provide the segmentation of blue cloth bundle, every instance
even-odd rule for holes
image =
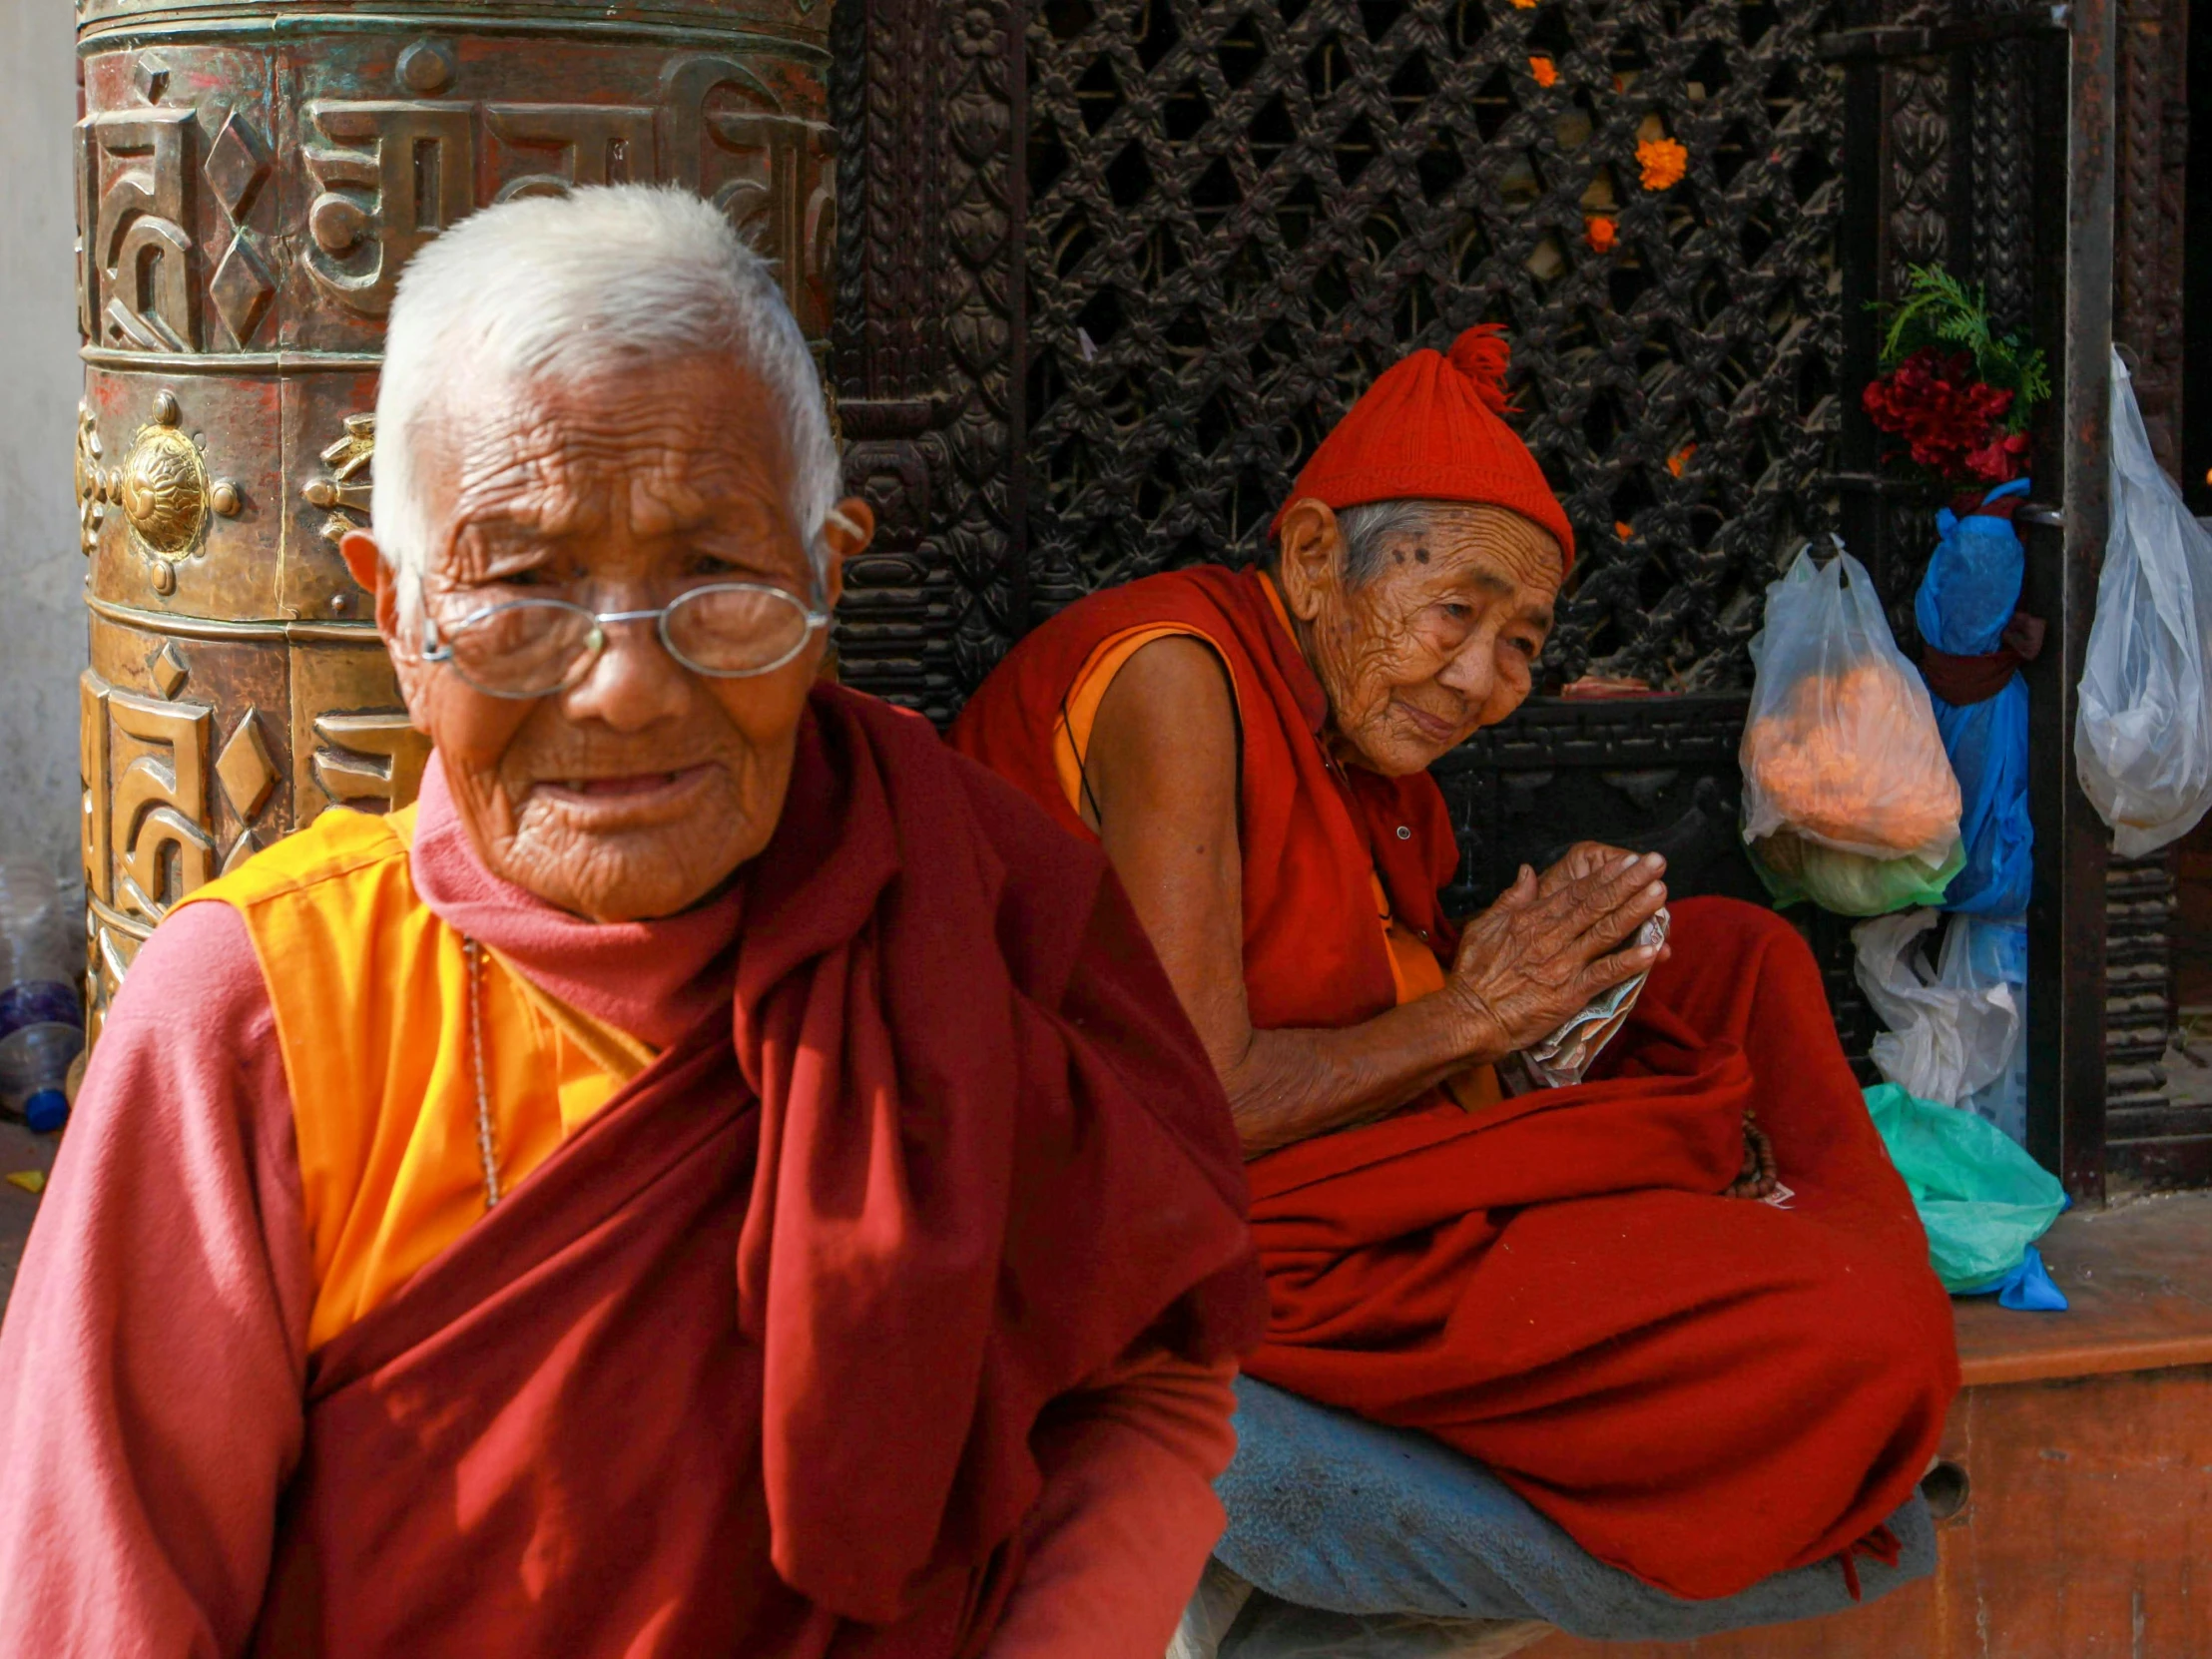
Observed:
[[[1965,865],[1947,886],[1940,908],[1980,915],[2013,916],[2026,910],[2032,874],[2032,830],[2027,808],[2028,715],[2026,686],[2016,672],[1997,695],[1983,702],[1954,707],[1931,690],[1936,723],[1960,786]],[[1945,507],[1936,515],[1940,539],[1918,592],[1915,617],[1925,642],[1955,657],[1995,653],[2017,609],[2024,571],[2023,547],[2009,519],[1978,512],[1960,518]],[[2028,492],[2030,481],[2020,478],[1990,491],[1982,504]]]

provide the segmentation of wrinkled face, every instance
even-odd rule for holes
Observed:
[[[864,544],[871,519],[861,502],[840,505],[852,526],[827,529],[831,569],[822,593],[788,503],[785,452],[773,401],[757,381],[720,358],[625,365],[571,383],[469,388],[427,415],[413,441],[429,539],[422,605],[443,632],[485,606],[520,597],[559,597],[601,613],[653,609],[706,582],[749,581],[777,585],[811,605],[834,601],[837,564]],[[568,690],[523,702],[489,696],[421,655],[419,623],[402,628],[394,583],[380,585],[377,612],[414,724],[432,737],[466,831],[492,871],[566,909],[603,921],[666,915],[698,902],[767,843],[782,810],[807,693],[827,646],[818,629],[796,659],[761,677],[728,680],[693,673],[667,654],[651,621],[608,624],[596,664]],[[376,578],[372,538],[357,533],[344,548],[356,575]]]
[[[1298,620],[1303,645],[1329,698],[1334,741],[1345,759],[1389,777],[1419,772],[1479,729],[1505,719],[1529,694],[1533,661],[1547,638],[1565,568],[1561,548],[1553,535],[1509,508],[1437,502],[1421,528],[1383,537],[1379,568],[1356,588],[1346,584],[1343,535],[1329,507],[1304,498],[1294,504],[1282,527],[1280,575],[1287,607]]]

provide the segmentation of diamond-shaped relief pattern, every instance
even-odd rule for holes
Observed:
[[[133,80],[142,97],[149,103],[159,102],[166,91],[171,71],[164,61],[151,52],[142,52],[135,61],[133,67]]]
[[[242,820],[250,820],[262,809],[278,779],[276,769],[261,734],[257,711],[250,705],[216,761],[216,774],[227,799]]]
[[[244,346],[251,340],[267,310],[276,286],[275,278],[257,253],[246,233],[238,232],[218,266],[210,284],[210,295],[221,318],[239,345]]]
[[[235,109],[229,114],[209,151],[204,170],[220,201],[235,223],[244,220],[270,170],[270,152],[249,119]]]
[[[190,677],[189,667],[174,641],[166,641],[147,657],[147,667],[150,678],[163,699],[174,699]]]
[[[1305,456],[1375,375],[1414,345],[1444,346],[1471,322],[1502,321],[1513,339],[1516,418],[1575,523],[1580,566],[1541,673],[1551,687],[1587,672],[1632,675],[1671,689],[1742,684],[1762,586],[1830,516],[1816,477],[1832,464],[1841,319],[1833,282],[1842,115],[1840,78],[1815,57],[1831,8],[1723,0],[1041,0],[1029,22],[1028,426],[1031,594],[1046,609],[1098,587],[1201,559],[1251,559]],[[1639,145],[1683,147],[1683,177],[1647,176]]]

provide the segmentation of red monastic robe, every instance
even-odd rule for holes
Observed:
[[[0,1346],[0,1488],[21,1533],[0,1545],[1,1630],[74,1650],[236,1653],[244,1622],[266,1655],[758,1655],[762,1659],[955,1659],[984,1652],[1021,1582],[1042,1509],[1084,1501],[1045,1477],[1107,1431],[1084,1391],[1147,1353],[1217,1366],[1259,1336],[1262,1301],[1229,1119],[1205,1056],[1102,857],[1062,835],[1001,783],[948,753],[923,721],[831,687],[814,693],[777,833],[741,874],[726,946],[704,977],[720,988],[609,1103],[422,1269],[321,1346],[287,1362],[269,1307],[256,1321],[267,1361],[248,1380],[231,1357],[171,1346],[169,1391],[133,1373],[120,1402],[112,1317],[120,1233],[211,1197],[111,1179],[128,1154],[108,1076],[145,1055],[166,923],[118,1001]],[[409,960],[368,916],[400,895],[411,939],[456,930],[521,956],[528,929],[594,930],[488,877],[422,905],[403,843],[336,819],[178,916],[204,932],[226,894],[312,911],[284,931],[255,925],[264,976],[355,973],[373,992]],[[283,1201],[285,1124],[251,1130],[276,1150],[264,1192],[227,1205],[237,1237],[197,1237],[146,1272],[205,1302],[200,1329],[221,1342],[266,1303],[301,1306],[297,1197]],[[207,1429],[239,1441],[237,1493],[194,1447],[165,1467],[171,1396],[216,1389]],[[282,1041],[264,1008],[219,1069],[266,1073]],[[185,1158],[186,1179],[209,1189],[235,1179],[231,1160]],[[242,1131],[218,1110],[180,1132],[214,1146]],[[97,1264],[89,1298],[52,1295],[82,1261]],[[447,1031],[391,1031],[389,1044],[446,1043]],[[1104,1627],[1080,1651],[1135,1654]],[[268,1501],[276,1462],[289,1462],[278,1515]],[[289,1448],[260,1436],[290,1412]],[[1147,1478],[1141,1447],[1120,1473]]]
[[[1255,1231],[1272,1293],[1269,1340],[1246,1364],[1252,1375],[1377,1420],[1425,1430],[1488,1465],[1598,1557],[1683,1597],[1723,1597],[1769,1574],[1845,1552],[1907,1498],[1935,1449],[1958,1376],[1949,1314],[1907,1191],[1888,1162],[1835,1033],[1816,962],[1792,928],[1772,912],[1725,899],[1675,904],[1673,949],[1590,1081],[1471,1112],[1435,1093],[1381,1122],[1312,1139],[1249,1163]],[[1371,894],[1371,859],[1392,904],[1449,962],[1452,936],[1435,897],[1455,858],[1446,811],[1432,780],[1339,771],[1322,750],[1325,697],[1254,572],[1201,568],[1152,578],[1084,600],[1028,635],[966,707],[952,741],[1023,787],[1069,829],[1085,833],[1052,765],[1059,711],[1101,643],[1163,621],[1207,638],[1229,667],[1241,721],[1245,962],[1255,1027],[1348,1026],[1390,1006],[1392,981]],[[1747,1109],[1772,1136],[1789,1207],[1718,1197],[1740,1171]]]

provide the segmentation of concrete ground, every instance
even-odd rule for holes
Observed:
[[[11,1183],[0,1181],[0,1308],[4,1308],[20,1262],[25,1241],[38,1208],[39,1198]],[[28,1170],[50,1171],[59,1140],[58,1135],[35,1135],[15,1120],[0,1119],[0,1176]]]

